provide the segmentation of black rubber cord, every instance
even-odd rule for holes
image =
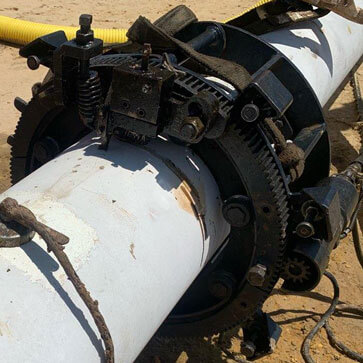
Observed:
[[[329,278],[333,285],[334,289],[334,296],[331,304],[329,308],[326,312],[310,332],[304,341],[301,350],[302,355],[306,363],[315,363],[310,354],[310,345],[312,340],[319,330],[323,327],[325,328],[331,345],[335,347],[338,351],[350,358],[359,362],[363,362],[363,355],[353,351],[344,344],[337,339],[329,324],[328,319],[334,314],[342,312],[346,312],[357,315],[363,317],[363,309],[359,307],[351,305],[347,305],[343,304],[341,306],[337,306],[339,303],[339,286],[334,276],[329,272],[325,272],[325,276]],[[358,240],[359,243],[359,237]]]
[[[356,219],[354,225],[353,224],[352,234],[354,245],[355,250],[357,257],[358,260],[362,268],[363,268],[363,255],[361,246],[360,241],[358,223],[358,219]]]
[[[336,279],[331,273],[326,271],[324,275],[329,278],[333,285],[334,291],[334,296],[331,304],[329,308],[318,322],[306,337],[304,340],[301,350],[301,353],[305,362],[310,363],[315,363],[310,354],[310,348],[311,342],[314,337],[317,333],[325,324],[330,317],[334,312],[337,305],[339,301],[339,287]]]

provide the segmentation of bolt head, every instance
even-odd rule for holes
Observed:
[[[142,88],[142,92],[146,94],[150,93],[152,90],[152,86],[149,84],[147,83],[143,85]]]
[[[242,342],[241,347],[241,353],[247,357],[247,358],[251,358],[254,356],[256,349],[256,348],[255,344],[251,341],[244,341],[246,342]]]
[[[198,132],[196,127],[192,124],[191,123],[187,123],[183,125],[180,131],[181,136],[185,139],[193,139],[196,137],[197,133]]]
[[[225,201],[222,209],[223,215],[226,221],[234,227],[241,228],[249,224],[251,218],[250,213],[250,201],[248,197],[240,195],[236,195],[229,198]]]
[[[211,276],[211,278],[208,283],[209,291],[212,295],[220,300],[230,297],[235,289],[237,284],[236,280],[233,274],[229,272],[222,270],[214,272]]]
[[[254,104],[247,104],[242,108],[241,113],[241,115],[242,119],[246,122],[253,122],[257,120],[260,114],[260,111],[258,107]]]
[[[41,63],[39,58],[37,56],[33,55],[32,55],[27,58],[27,64],[29,68],[29,69],[34,70],[38,69]]]
[[[299,237],[303,238],[307,238],[311,237],[315,234],[315,230],[312,224],[304,221],[304,222],[299,223],[297,227],[296,228],[296,233]]]
[[[298,224],[296,228],[296,233],[299,237],[303,238],[307,238],[312,237],[315,233],[315,231],[313,225],[308,222],[302,222]]]
[[[265,265],[258,264],[254,266],[249,270],[247,277],[248,282],[253,286],[259,287],[263,286],[266,276],[267,269]]]
[[[79,25],[83,27],[90,27],[90,26],[92,23],[93,18],[92,15],[88,14],[82,14],[79,18]]]
[[[213,282],[209,289],[210,293],[215,297],[221,300],[225,298],[228,294],[229,289],[228,288],[226,285],[219,281]]]

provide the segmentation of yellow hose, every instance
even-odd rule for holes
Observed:
[[[22,45],[26,44],[39,37],[62,29],[65,33],[68,39],[72,39],[75,38],[76,32],[79,28],[75,27],[43,24],[16,19],[0,15],[0,40],[14,44]],[[102,39],[106,43],[121,43],[127,41],[126,32],[127,34],[127,29],[98,29],[94,29],[95,37]]]
[[[243,15],[244,15],[249,12],[259,7],[268,3],[274,2],[276,0],[261,0],[257,2],[257,3],[243,11],[243,12],[224,21],[224,23],[227,23]]]
[[[64,31],[68,40],[75,38],[76,32],[79,28],[77,27],[54,25],[39,23],[16,19],[0,15],[0,40],[13,44],[24,45],[41,36],[60,30]],[[127,34],[127,29],[108,29],[96,28],[94,31],[95,37],[103,40],[105,44],[116,43],[122,43],[127,41],[126,32]],[[262,0],[240,14],[224,21],[226,23],[249,12],[262,5],[275,1],[276,0]]]

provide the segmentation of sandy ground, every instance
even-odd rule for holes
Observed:
[[[134,3],[121,0],[98,1],[90,0],[83,2],[72,0],[31,0],[1,0],[0,14],[33,21],[56,23],[67,25],[77,25],[78,15],[85,12],[94,14],[94,26],[105,27],[127,27],[141,14],[146,15],[151,19],[155,19],[176,5],[183,4],[191,7],[201,19],[222,20],[238,13],[252,4],[254,0],[241,1],[195,0],[140,0]],[[299,352],[303,338],[314,324],[313,317],[327,309],[333,291],[328,280],[323,279],[319,287],[303,296],[293,296],[276,289],[265,305],[265,310],[271,313],[272,317],[283,327],[283,333],[274,354],[261,360],[261,362],[303,362]],[[9,148],[6,144],[6,138],[14,129],[19,115],[13,106],[13,100],[16,95],[29,100],[31,85],[43,77],[45,70],[29,71],[26,66],[25,61],[18,56],[18,50],[0,43],[0,191],[6,189],[9,185],[8,161],[9,157]],[[357,115],[351,86],[348,84],[327,114],[333,147],[332,172],[343,169],[356,155],[361,146],[360,133],[355,123]],[[211,339],[201,337],[184,341],[152,340],[138,359],[142,362],[159,361],[164,362],[221,362],[228,361]],[[333,252],[329,267],[341,284],[341,301],[354,304],[362,304],[363,288],[363,274],[355,258],[351,237],[342,241],[341,246]],[[331,324],[338,337],[355,350],[363,349],[362,321],[349,318],[333,318]],[[325,332],[321,331],[312,343],[312,353],[317,362],[351,361],[330,347]],[[238,351],[240,333],[237,328],[233,333],[233,350]],[[359,80],[363,81],[363,71],[361,67]]]

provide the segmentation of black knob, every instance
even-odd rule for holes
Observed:
[[[254,104],[247,104],[242,108],[241,113],[241,118],[246,122],[253,122],[257,120],[260,114],[260,112],[259,107]]]
[[[37,56],[33,55],[32,55],[27,58],[27,64],[29,68],[29,69],[34,70],[38,69],[41,63],[41,61]]]
[[[79,19],[79,22],[80,28],[76,33],[76,43],[80,45],[85,45],[90,42],[94,40],[94,33],[92,29],[91,30],[92,19],[92,15],[86,14],[82,14]]]
[[[83,34],[87,34],[90,31],[93,18],[92,19],[92,15],[88,14],[82,14],[79,19],[80,30]]]

